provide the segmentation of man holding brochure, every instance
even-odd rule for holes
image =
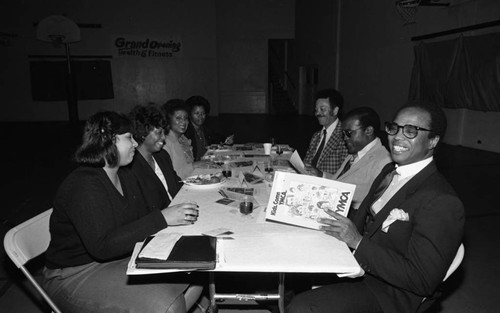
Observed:
[[[318,176],[356,185],[356,190],[350,207],[357,210],[361,202],[366,196],[375,178],[380,172],[385,165],[391,162],[391,158],[389,153],[377,136],[377,133],[380,128],[380,120],[378,114],[372,109],[368,107],[359,107],[348,112],[345,117],[342,124],[342,131],[345,144],[349,153],[336,173],[321,172],[313,168],[309,168],[309,173]]]
[[[435,106],[417,103],[401,108],[392,122],[386,123],[385,129],[388,135],[389,146],[393,163],[387,164],[376,179],[358,210],[351,211],[350,219],[330,211],[326,211],[335,219],[320,219],[324,232],[346,243],[354,252],[354,256],[364,271],[363,276],[308,291],[297,296],[287,308],[287,312],[383,312],[387,313],[416,312],[424,299],[432,299],[436,292],[457,252],[462,240],[464,224],[464,210],[461,202],[450,185],[438,171],[433,159],[433,154],[446,129],[446,118],[443,111]]]

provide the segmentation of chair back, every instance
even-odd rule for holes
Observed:
[[[9,230],[4,239],[4,246],[8,255],[18,268],[26,264],[30,260],[44,253],[48,247],[50,241],[49,222],[52,209],[50,209],[42,213]]]
[[[443,281],[444,282],[453,274],[460,265],[464,257],[465,250],[464,247],[463,242],[459,247],[455,256],[449,268],[448,269]],[[433,297],[429,298],[423,298],[421,303],[416,312],[417,313],[423,313],[427,311],[432,306],[434,302],[438,297],[440,293],[441,292],[437,292]]]
[[[25,266],[27,262],[45,252],[49,246],[50,240],[49,222],[53,208],[46,211],[26,221],[8,231],[4,238],[4,247],[7,254],[13,262],[25,275],[51,307],[54,312],[61,313],[61,312],[37,282]]]
[[[446,274],[444,280],[443,278],[443,282],[447,280],[460,265],[464,257],[465,250],[464,247],[463,242],[459,247],[456,255]]]

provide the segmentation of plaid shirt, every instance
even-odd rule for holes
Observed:
[[[347,149],[343,140],[341,122],[339,121],[337,125],[324,148],[322,153],[318,160],[317,167],[318,170],[332,174],[335,174],[342,164],[348,153]],[[322,129],[321,130],[313,134],[304,162],[310,164],[320,143]]]

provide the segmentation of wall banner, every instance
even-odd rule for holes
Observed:
[[[157,39],[146,36],[116,36],[113,47],[117,57],[124,57],[157,58],[172,58],[180,56],[182,49],[182,44],[180,40],[172,38],[166,39]]]

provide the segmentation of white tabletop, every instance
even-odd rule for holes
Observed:
[[[218,239],[217,246],[218,262],[214,271],[237,272],[287,272],[336,273],[342,275],[351,275],[360,272],[360,268],[346,244],[319,231],[288,225],[265,221],[265,211],[270,191],[270,183],[266,182],[247,186],[255,188],[255,198],[260,204],[251,214],[247,215],[240,213],[238,208],[219,204],[215,202],[223,197],[217,192],[220,187],[232,187],[241,186],[237,178],[239,171],[247,171],[256,173],[253,165],[248,167],[232,168],[233,176],[222,185],[211,189],[203,189],[185,185],[173,199],[172,204],[195,201],[199,206],[199,214],[198,221],[193,225],[170,227],[161,232],[176,232],[188,235],[198,235],[219,228],[226,228],[232,231],[231,239]],[[171,272],[171,270],[136,269],[133,261],[140,247],[138,243],[131,259],[127,272],[129,275]],[[213,173],[221,169],[209,169],[197,168],[195,174]],[[249,155],[257,151],[244,151]],[[254,164],[259,166],[260,156]],[[287,158],[283,154],[280,158]]]

